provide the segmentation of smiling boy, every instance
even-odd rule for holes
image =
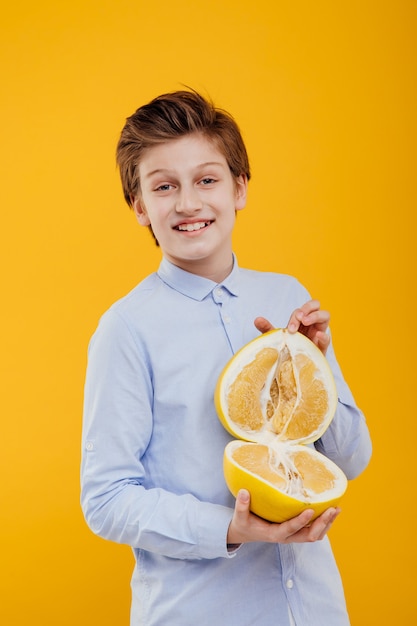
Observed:
[[[176,266],[219,283],[229,274],[232,268],[231,237],[235,221],[235,212],[244,208],[246,200],[247,178],[243,173],[237,178],[233,177],[225,157],[216,146],[203,135],[194,133],[148,149],[138,165],[141,193],[134,198],[133,206],[140,224],[150,226],[163,251],[164,257]]]
[[[247,626],[345,626],[349,623],[340,579],[326,534],[340,510],[331,508],[312,523],[310,510],[283,524],[270,524],[249,512],[250,494],[242,489],[235,503],[223,480],[222,453],[230,438],[215,414],[213,395],[218,376],[231,355],[258,334],[278,325],[306,334],[326,354],[335,377],[339,399],[336,415],[328,430],[315,445],[353,478],[366,468],[372,447],[363,415],[356,406],[337,364],[328,332],[329,316],[293,277],[241,269],[232,250],[232,235],[237,211],[244,209],[250,172],[246,149],[233,118],[191,90],[162,95],[136,111],[126,122],[119,141],[117,155],[125,199],[134,210],[140,224],[150,228],[163,253],[160,267],[105,313],[91,341],[85,391],[82,473],[82,507],[91,530],[108,539],[132,546],[136,561],[132,582],[131,626],[202,625]]]

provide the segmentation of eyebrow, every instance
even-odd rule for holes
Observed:
[[[171,174],[175,173],[175,171],[170,169],[161,168],[157,168],[157,169],[150,171],[152,172],[145,173],[144,178],[149,178],[157,174]],[[213,161],[209,162],[205,162],[197,165],[194,169],[197,170],[204,168],[208,166],[218,166],[222,167],[224,163]]]

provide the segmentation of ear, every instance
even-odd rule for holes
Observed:
[[[146,211],[146,209],[143,204],[140,194],[132,199],[132,207],[138,221],[140,225],[145,226],[150,226],[150,220]]]
[[[245,207],[246,203],[247,196],[248,180],[245,174],[241,174],[236,180],[236,199],[235,210],[241,210]]]

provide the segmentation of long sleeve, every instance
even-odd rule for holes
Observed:
[[[338,396],[338,403],[335,416],[327,430],[315,445],[316,449],[324,454],[336,463],[344,472],[349,480],[359,475],[368,465],[372,451],[371,440],[364,416],[356,405],[350,390],[343,378],[341,371],[336,359],[332,345],[329,346],[327,357],[335,379]]]
[[[118,315],[110,312],[103,319],[90,344],[85,393],[82,469],[82,507],[87,521],[93,531],[102,537],[176,558],[212,558],[227,555],[226,536],[232,513],[231,509],[222,505],[203,502],[190,493],[179,494],[151,485],[158,482],[157,477],[149,477],[143,463],[154,428],[152,412],[153,394],[149,363],[127,325]],[[172,449],[166,463],[176,463],[178,450]]]

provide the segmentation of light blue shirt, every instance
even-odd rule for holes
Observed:
[[[315,543],[280,545],[261,543],[246,544],[232,554],[227,551],[226,538],[235,503],[224,482],[222,463],[224,447],[231,438],[220,423],[214,407],[213,394],[220,371],[236,351],[259,334],[252,321],[259,315],[268,319],[277,327],[285,327],[293,310],[311,298],[305,289],[291,276],[240,269],[235,261],[231,274],[220,284],[184,271],[163,259],[159,268],[104,314],[90,344],[86,379],[82,455],[82,506],[89,528],[102,537],[132,546],[136,560],[132,581],[131,626],[289,626],[288,605],[298,626],[345,626],[349,623],[341,582],[328,539]],[[351,479],[367,466],[372,449],[365,421],[354,402],[330,347],[327,355],[335,377],[339,399],[336,416],[316,447],[338,464]]]

